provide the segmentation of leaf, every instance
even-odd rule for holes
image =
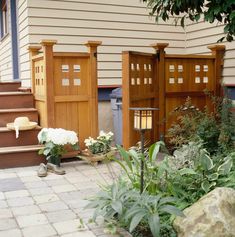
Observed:
[[[227,159],[223,164],[219,166],[217,170],[220,175],[225,175],[229,174],[230,171],[233,165],[233,162],[231,158],[229,159]]]
[[[159,208],[159,213],[160,211],[162,212],[166,212],[173,215],[178,216],[184,217],[184,216],[183,212],[176,207],[172,205],[165,205]]]
[[[156,213],[152,214],[148,219],[148,222],[151,232],[154,237],[160,237],[160,219],[158,213]]]
[[[159,202],[159,206],[160,206],[167,203],[171,203],[176,201],[176,198],[174,197],[164,197],[166,198],[161,198],[161,200]]]
[[[161,145],[165,145],[164,144],[163,142],[156,142],[155,144],[151,145],[151,147],[149,149],[149,156],[151,163],[155,161],[156,161],[158,153],[159,153],[161,146]]]
[[[132,219],[130,223],[129,231],[132,232],[141,221],[144,217],[146,214],[145,212],[140,212],[136,214]]]
[[[49,148],[45,148],[43,152],[44,155],[47,156],[50,154],[51,150]]]
[[[40,149],[38,152],[39,155],[43,155],[44,149]]]
[[[209,181],[213,181],[218,179],[219,175],[218,173],[212,173],[214,174],[207,175],[207,177]]]
[[[180,170],[179,171],[180,175],[185,175],[189,174],[192,175],[196,175],[197,173],[192,169],[188,168],[184,168]]]
[[[183,27],[184,29],[185,25],[185,17],[182,17],[180,23],[181,27]]]
[[[230,15],[229,18],[232,22],[233,17],[234,19],[235,17],[235,10],[233,10]]]
[[[150,145],[149,152],[149,158],[151,162],[151,163],[156,161],[157,160],[157,156],[162,146],[164,149],[165,145],[163,141],[159,141],[157,142],[151,146]]]
[[[119,145],[117,145],[117,147],[119,151],[121,156],[124,160],[129,169],[132,171],[132,163],[131,163],[129,155],[127,151],[124,151],[126,150]]]
[[[117,200],[115,202],[114,200],[111,204],[112,208],[120,215],[122,214],[123,209],[121,201]]]
[[[214,166],[213,163],[212,159],[205,153],[203,153],[201,157],[201,164],[204,170],[207,171],[211,170]]]
[[[206,193],[208,193],[210,190],[210,188],[216,185],[216,182],[209,183],[209,182],[210,181],[206,180],[202,182],[201,187],[204,191]]]

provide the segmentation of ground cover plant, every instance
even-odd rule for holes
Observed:
[[[119,151],[122,159],[113,158],[120,166],[122,170],[121,176],[113,184],[103,187],[102,191],[96,195],[88,206],[95,209],[93,220],[102,215],[110,233],[115,233],[118,227],[124,227],[135,237],[149,237],[153,236],[170,237],[177,236],[172,226],[172,222],[176,216],[183,215],[182,210],[191,205],[207,193],[217,187],[228,187],[235,188],[235,155],[234,144],[232,139],[234,135],[234,127],[232,115],[230,111],[231,102],[227,98],[219,99],[215,98],[215,109],[214,113],[209,113],[205,108],[205,111],[199,111],[191,102],[189,98],[184,105],[178,107],[179,116],[178,123],[174,124],[169,132],[169,139],[174,148],[171,153],[167,153],[165,144],[161,141],[154,144],[144,151],[143,155],[138,147],[126,151],[122,147],[118,146]],[[144,161],[144,190],[142,194],[140,192],[140,165],[142,158]],[[159,151],[166,153],[164,159],[160,160]],[[184,132],[190,129],[188,133]]]

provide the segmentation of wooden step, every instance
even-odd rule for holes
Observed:
[[[18,91],[18,88],[22,87],[21,86],[21,81],[10,81],[8,82],[0,82],[0,92],[14,91]]]
[[[38,151],[44,146],[42,145],[28,145],[26,146],[18,146],[4,147],[0,147],[0,169],[7,168],[23,167],[39,165],[41,163],[47,163],[47,161],[45,157],[41,155],[38,155]],[[63,161],[66,161],[66,159],[75,157],[78,155],[78,151],[74,152],[69,152],[66,154],[62,156]]]
[[[0,92],[0,109],[4,109],[23,108],[30,108],[34,107],[34,98],[32,93],[20,92]]]
[[[7,123],[14,122],[15,118],[19,117],[24,116],[28,117],[30,121],[37,122],[38,122],[38,113],[37,109],[33,108],[18,108],[14,109],[0,109],[0,127],[5,127]]]
[[[41,129],[41,127],[37,126],[35,129],[22,131],[19,132],[19,136],[16,140],[16,136],[15,131],[9,129],[5,127],[0,127],[0,147],[20,146],[33,145],[38,144],[38,141],[37,136]]]
[[[28,145],[30,146],[25,146],[5,147],[1,147],[0,150],[0,169],[5,168],[21,167],[38,165],[43,162],[46,162],[46,160],[43,156],[39,155],[38,156],[38,151],[44,146],[38,145]]]

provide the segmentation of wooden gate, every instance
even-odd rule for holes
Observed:
[[[67,53],[53,52],[53,45],[56,44],[56,41],[43,40],[40,47],[36,47],[32,46],[29,48],[31,53],[32,83],[32,88],[35,98],[35,105],[39,112],[40,120],[40,126],[45,127],[62,128],[75,131],[78,135],[81,147],[84,148],[84,139],[90,136],[96,137],[98,133],[98,119],[97,84],[97,46],[102,43],[90,41],[86,45],[89,49],[89,53]]]
[[[221,73],[223,61],[223,57],[225,46],[218,45],[207,47],[212,51],[212,55],[178,55],[166,54],[164,50],[169,44],[162,43],[151,46],[156,50],[156,54],[150,54],[135,52],[123,52],[123,144],[126,149],[135,144],[139,139],[139,134],[133,128],[133,111],[128,110],[131,107],[152,107],[159,108],[159,112],[155,112],[153,130],[148,132],[147,137],[152,142],[156,141],[164,137],[168,129],[176,118],[170,115],[175,108],[184,103],[187,97],[191,97],[193,104],[202,109],[206,104],[208,108],[213,109],[213,106],[209,98],[203,90],[207,90],[211,95],[219,95],[221,90],[220,87]]]

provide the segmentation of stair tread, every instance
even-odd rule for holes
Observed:
[[[0,82],[0,85],[11,84],[21,84],[21,81],[19,80],[15,81],[4,81]]]
[[[25,146],[18,146],[4,147],[0,147],[0,154],[9,153],[22,152],[37,151],[45,146],[41,145],[27,145]]]
[[[11,96],[18,95],[32,95],[32,93],[31,92],[27,92],[15,91],[10,91],[6,92],[0,92],[0,96],[10,95],[8,96],[13,95]]]
[[[8,131],[16,132],[13,130],[11,130],[6,127],[0,127],[0,132],[10,132]],[[29,130],[23,130],[25,131],[38,130],[39,130],[43,127],[37,126],[33,129]],[[22,132],[21,130],[20,132]]]
[[[0,109],[0,113],[15,112],[33,112],[38,110],[35,108],[12,108],[10,109]]]

